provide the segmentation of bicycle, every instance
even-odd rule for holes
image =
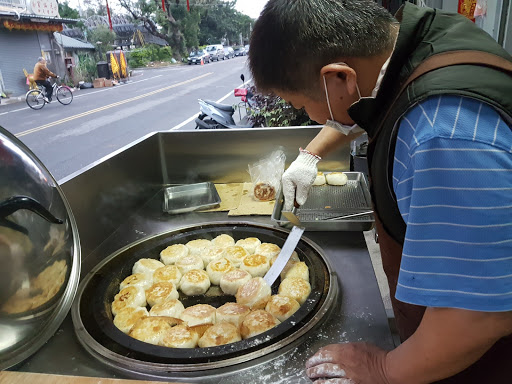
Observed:
[[[38,89],[30,90],[26,93],[25,99],[27,104],[31,109],[38,110],[43,108],[46,103],[46,90],[44,86],[38,85]],[[64,85],[57,85],[57,82],[53,82],[52,86],[54,94],[59,102],[64,105],[68,105],[72,102],[73,98],[73,94],[71,90],[68,86]]]

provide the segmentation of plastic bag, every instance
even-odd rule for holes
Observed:
[[[256,200],[267,201],[274,200],[278,194],[281,183],[281,179],[284,172],[286,156],[283,151],[280,149],[273,152],[268,156],[253,164],[249,164],[249,172],[253,186],[253,195]]]

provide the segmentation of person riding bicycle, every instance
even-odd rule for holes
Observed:
[[[50,71],[46,66],[46,61],[43,57],[39,57],[37,62],[34,68],[33,75],[34,81],[39,85],[44,86],[46,90],[45,102],[50,103],[52,99],[53,89],[51,83],[46,79],[49,77],[58,78],[59,76]]]

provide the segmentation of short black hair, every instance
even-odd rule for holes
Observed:
[[[380,54],[393,47],[394,37],[391,26],[397,23],[396,19],[385,9],[372,0],[269,0],[255,24],[250,41],[249,64],[256,87],[261,91],[279,90],[289,92],[301,92],[308,95],[318,81],[318,75],[322,67],[342,57],[367,57]]]

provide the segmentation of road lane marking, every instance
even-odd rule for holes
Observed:
[[[17,137],[20,137],[52,127],[70,121],[92,114],[102,111],[124,104],[157,94],[170,89],[193,82],[214,73],[210,72],[200,76],[178,83],[141,95],[127,99],[98,108],[85,112],[65,118],[31,129],[22,132],[14,135]]]
[[[195,114],[189,118],[181,123],[175,126],[168,131],[171,131],[178,130],[192,121],[195,120],[196,116],[198,116],[198,114]],[[220,103],[230,96],[233,91],[231,91],[218,100],[217,99],[216,103]],[[253,79],[250,79],[244,83],[239,87],[241,87],[249,83]]]

